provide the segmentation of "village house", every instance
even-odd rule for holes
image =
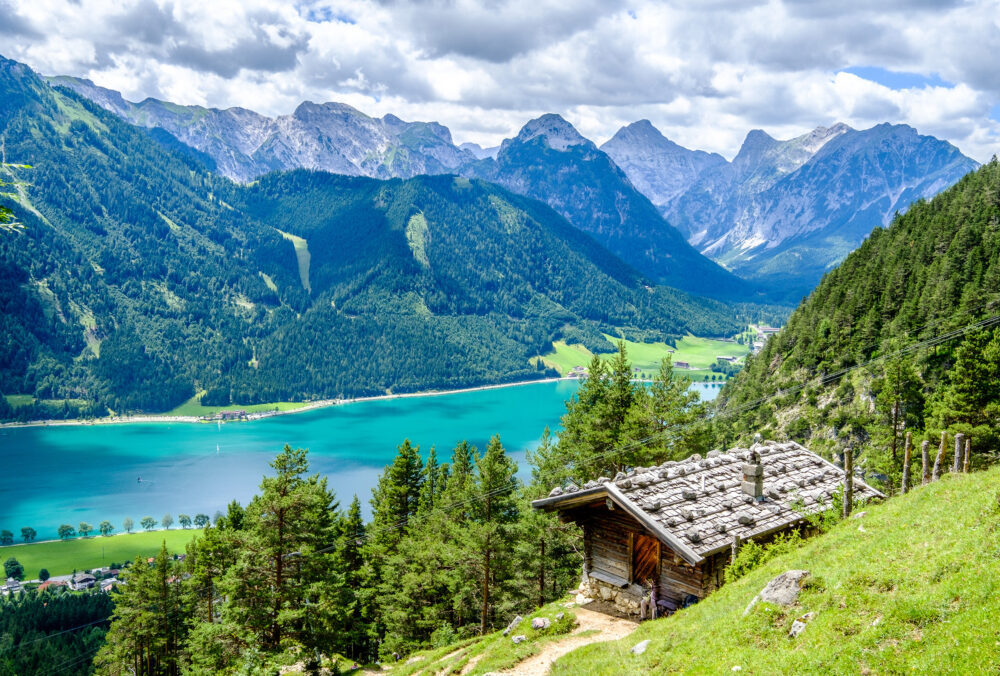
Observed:
[[[673,364],[675,368],[685,369],[689,369],[690,367],[690,363],[685,361],[677,361]]]
[[[738,357],[732,356],[721,356],[717,355],[716,360],[720,361],[724,361],[730,363],[734,363],[738,361]]]
[[[613,479],[602,477],[580,486],[555,487],[548,497],[532,502],[535,509],[558,512],[561,521],[578,523],[584,534],[584,559],[582,589],[585,596],[611,602],[623,613],[638,614],[641,600],[650,590],[655,591],[659,613],[668,613],[705,597],[722,584],[724,570],[741,544],[749,540],[765,541],[781,531],[803,527],[807,515],[830,507],[832,496],[844,480],[844,471],[794,442],[779,443],[768,441],[724,452],[712,451],[704,459],[696,454],[685,460],[620,473]],[[884,498],[881,493],[855,478],[853,491],[857,500]]]
[[[14,578],[8,578],[6,584],[0,587],[0,591],[4,594],[13,594],[19,592],[21,589],[21,582]]]
[[[70,582],[70,588],[76,591],[92,588],[96,583],[96,577],[88,573],[83,574],[78,574],[73,577]]]
[[[64,587],[68,584],[63,580],[54,579],[50,579],[43,582],[39,585],[38,590],[40,592],[53,587]]]

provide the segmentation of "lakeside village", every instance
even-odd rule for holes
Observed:
[[[89,590],[98,590],[102,593],[110,593],[116,586],[128,584],[119,576],[134,564],[128,560],[122,564],[113,563],[108,566],[95,568],[73,573],[69,575],[49,576],[46,570],[42,570],[39,578],[21,581],[17,570],[11,570],[11,561],[17,566],[17,561],[9,558],[5,566],[5,572],[8,576],[6,582],[0,586],[0,593],[5,597],[11,597],[23,591],[36,588],[38,592],[61,589],[76,592],[83,592]],[[182,563],[186,558],[186,554],[173,554],[172,559]],[[190,573],[185,573],[179,578],[170,578],[167,582],[173,582],[190,577]],[[155,565],[155,557],[149,557],[146,563],[150,566]],[[16,576],[10,576],[12,572]]]

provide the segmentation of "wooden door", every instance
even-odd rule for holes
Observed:
[[[658,581],[659,573],[660,543],[656,538],[645,534],[636,533],[633,538],[632,561],[632,582],[638,584],[645,584],[646,580],[652,579],[654,582]]]

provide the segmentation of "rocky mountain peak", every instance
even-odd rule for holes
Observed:
[[[563,151],[572,146],[580,145],[594,147],[593,143],[585,138],[567,121],[558,114],[550,113],[530,121],[522,127],[515,140],[521,143],[529,142],[535,138],[542,137],[548,146],[555,150]],[[506,139],[504,146],[510,141]]]

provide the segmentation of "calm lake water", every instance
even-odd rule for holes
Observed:
[[[255,492],[271,460],[284,444],[308,448],[312,471],[327,475],[344,508],[357,493],[367,514],[371,488],[404,439],[420,445],[422,453],[436,445],[439,460],[447,460],[454,445],[465,438],[482,450],[493,434],[499,434],[507,451],[523,465],[524,451],[535,448],[546,426],[556,432],[565,402],[577,389],[576,381],[563,381],[444,395],[358,402],[246,423],[214,424],[174,423],[138,423],[115,425],[11,428],[0,429],[0,528],[12,531],[19,538],[21,526],[35,527],[39,540],[55,538],[59,524],[97,523],[108,518],[119,530],[125,516],[137,521],[147,514],[158,520],[165,514],[214,514],[235,498],[245,505]],[[720,389],[709,385],[695,384],[705,399],[713,399]]]

